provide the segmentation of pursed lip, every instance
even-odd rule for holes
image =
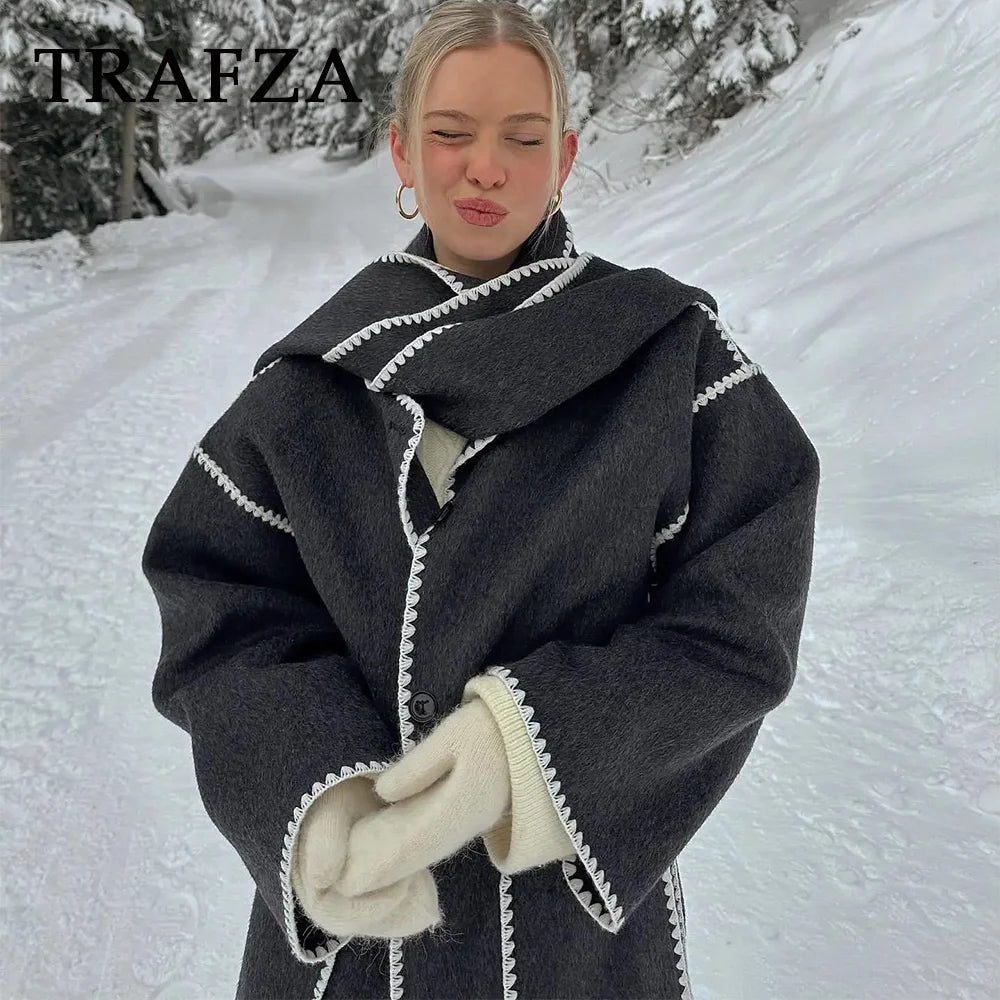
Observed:
[[[486,199],[472,198],[455,200],[454,204],[459,208],[464,208],[493,214],[506,215],[507,211],[502,205]]]

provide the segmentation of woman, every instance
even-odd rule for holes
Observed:
[[[164,641],[152,691],[157,710],[190,734],[200,794],[211,819],[239,853],[256,885],[237,997],[691,997],[685,954],[686,925],[677,858],[739,773],[763,719],[792,685],[813,557],[813,525],[820,469],[814,446],[759,367],[734,343],[708,293],[653,268],[629,269],[578,250],[561,210],[561,190],[578,147],[567,121],[567,87],[546,31],[515,3],[457,1],[437,5],[414,37],[398,80],[388,135],[400,182],[396,209],[425,221],[404,252],[386,253],[354,276],[319,309],[261,356],[245,389],[196,447],[154,522],[142,563],[160,606]],[[404,187],[415,187],[417,210],[400,205]]]

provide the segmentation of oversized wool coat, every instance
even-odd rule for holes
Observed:
[[[406,249],[375,259],[258,360],[247,386],[201,438],[153,522],[141,561],[160,608],[163,639],[152,692],[156,709],[190,735],[198,789],[210,818],[239,854],[255,886],[236,998],[691,998],[678,856],[734,781],[767,713],[782,702],[793,683],[811,570],[819,458],[806,433],[762,370],[731,337],[710,294],[651,267],[631,270],[577,249],[562,212],[547,235],[536,229],[507,273],[484,283],[439,266],[426,224]],[[479,676],[502,679],[530,737],[548,792],[577,855],[510,876],[496,870],[478,840],[434,867],[445,932],[388,940],[330,936],[306,920],[289,882],[289,857],[305,810],[331,784],[386,767],[461,701],[466,685]],[[428,418],[469,440],[451,468],[443,507],[415,454]]]

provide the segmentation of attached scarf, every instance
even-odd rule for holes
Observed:
[[[683,283],[654,267],[629,269],[587,252],[578,255],[568,222],[561,211],[552,218],[548,233],[542,233],[544,219],[524,242],[509,272],[482,283],[441,266],[434,258],[432,234],[425,223],[403,252],[389,252],[368,264],[284,338],[268,348],[255,364],[255,375],[280,356],[317,355],[363,379],[370,390],[414,397],[430,418],[470,439],[486,438],[525,426],[614,370],[695,300],[717,311],[716,302],[705,290]]]

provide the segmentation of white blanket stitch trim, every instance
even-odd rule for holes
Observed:
[[[424,267],[438,277],[454,291],[460,294],[464,289],[464,283],[456,278],[437,262],[405,251],[391,251],[377,258],[375,262],[385,262],[412,263]]]
[[[418,538],[406,502],[406,488],[410,467],[424,429],[426,420],[423,409],[415,399],[404,394],[396,394],[396,401],[407,410],[413,420],[413,434],[404,453],[397,484],[397,500],[401,519],[412,553],[411,566],[407,586],[400,642],[397,684],[397,705],[403,753],[408,752],[417,742],[412,738],[414,727],[409,710],[413,641],[419,596],[420,574],[423,569],[427,542],[433,530],[433,522]],[[390,1000],[400,1000],[403,996],[402,938],[391,938],[389,949],[389,982]],[[458,467],[496,438],[496,434],[470,442],[457,458],[449,473],[445,494],[445,503],[454,497],[453,485]],[[374,384],[366,379],[367,388],[374,390]],[[513,953],[513,941],[505,954]],[[516,992],[511,995],[510,1000],[516,1000]]]
[[[389,317],[371,323],[346,338],[322,355],[324,361],[334,362],[373,335],[395,326],[410,325],[432,319],[439,319],[470,302],[486,296],[503,285],[507,286],[530,274],[553,268],[563,272],[515,308],[531,305],[559,291],[582,271],[593,258],[594,254],[587,252],[574,259],[566,257],[545,259],[505,273],[478,286],[463,290],[451,298],[419,312]],[[438,327],[417,338],[396,355],[383,370],[391,377],[403,356],[409,356],[443,327]],[[375,379],[377,390],[383,386]]]
[[[335,955],[325,962],[315,985],[312,1000],[323,1000],[329,980],[337,956]]]
[[[517,978],[514,972],[515,962],[514,951],[515,947],[513,935],[513,912],[511,886],[511,876],[501,873],[499,880],[499,893],[501,940],[501,965],[503,989],[503,1000],[516,1000],[518,995],[514,987]]]
[[[681,989],[681,1000],[693,1000],[687,966],[686,941],[686,926],[680,901],[679,878],[676,859],[661,877],[664,883],[664,891],[668,901],[668,914],[671,926],[671,932],[674,942],[674,951]]]
[[[724,376],[712,385],[707,387],[695,397],[693,404],[693,412],[697,413],[699,409],[705,406],[712,400],[734,386],[756,374],[763,374],[760,366],[756,364],[743,364],[738,368]]]
[[[464,283],[455,277],[445,268],[436,261],[404,251],[391,251],[376,259],[379,262],[391,262],[412,263],[426,268],[438,277],[456,292],[462,292],[464,288]],[[561,257],[568,258],[574,244],[573,230],[567,218],[566,221],[566,237]]]
[[[410,467],[425,425],[424,409],[413,398],[400,393],[395,398],[410,414],[413,419],[414,432],[408,443],[400,469],[397,487],[397,500],[401,519],[412,553],[410,573],[407,584],[399,650],[397,689],[398,713],[403,753],[407,752],[416,744],[411,735],[414,729],[408,706],[411,695],[410,688],[413,644],[412,639],[414,633],[419,599],[420,574],[424,568],[423,559],[426,553],[426,543],[433,528],[433,524],[418,538],[406,502],[406,490]]]
[[[654,534],[651,546],[650,554],[651,568],[655,573],[656,565],[656,553],[659,546],[665,542],[675,537],[683,525],[686,521],[689,511],[689,501],[686,502],[683,510],[676,520],[664,528]]]
[[[254,516],[273,526],[294,536],[292,528],[288,519],[260,506],[248,498],[222,470],[220,466],[198,445],[193,449],[192,456],[239,506]]]
[[[730,352],[734,355],[734,359],[739,363],[738,367],[697,394],[693,401],[693,412],[696,413],[703,407],[727,390],[756,374],[764,374],[760,365],[746,361],[727,327],[717,314],[703,302],[692,303],[702,309],[711,318]]]
[[[279,356],[251,377],[250,382],[252,382],[263,374],[283,359],[283,356]]]
[[[493,441],[497,437],[497,433],[483,438],[478,438],[468,444],[456,460],[448,476],[444,493],[444,503],[450,502],[454,498],[455,494],[453,487],[458,468]]]
[[[402,965],[402,938],[390,938],[389,953],[389,974],[390,1000],[400,1000],[403,996]]]
[[[371,761],[367,763],[357,762],[353,765],[344,765],[339,773],[335,772],[328,773],[323,781],[315,782],[311,789],[303,794],[299,804],[294,809],[284,837],[279,873],[281,886],[286,938],[294,956],[306,965],[326,961],[332,963],[337,953],[353,936],[339,937],[329,935],[325,945],[320,945],[314,950],[304,948],[296,933],[294,913],[294,895],[291,883],[291,857],[301,823],[308,808],[316,798],[329,788],[347,779],[361,774],[384,771],[391,765],[387,762]]]

